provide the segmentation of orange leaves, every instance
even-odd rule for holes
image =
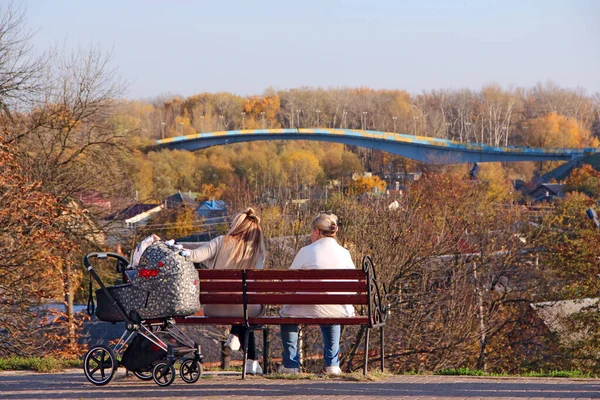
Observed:
[[[595,199],[600,198],[600,172],[596,171],[590,164],[585,164],[580,168],[574,169],[565,182],[565,192],[581,192]]]
[[[64,283],[67,278],[63,267],[72,262],[69,257],[78,248],[63,232],[62,228],[79,217],[77,211],[64,209],[54,196],[41,191],[39,184],[28,179],[16,163],[10,146],[0,146],[0,255],[0,285],[3,289],[0,298],[0,320],[5,321],[10,318],[12,326],[8,328],[8,341],[12,343],[9,349],[0,345],[0,355],[25,353],[32,350],[41,351],[37,346],[51,349],[52,343],[42,342],[43,338],[31,331],[31,324],[37,322],[39,309],[38,304],[41,300],[50,298],[61,299],[64,291]]]
[[[278,113],[280,108],[280,100],[279,96],[275,95],[273,96],[265,96],[261,98],[254,96],[245,99],[242,105],[242,110],[245,114],[245,129],[251,129],[262,128],[263,117],[265,121],[265,128],[274,128],[279,127],[277,120]]]

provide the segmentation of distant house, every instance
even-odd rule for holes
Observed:
[[[557,197],[563,197],[564,184],[544,183],[539,185],[528,194],[533,200],[534,203],[544,201],[550,201]]]
[[[107,199],[101,194],[97,192],[87,191],[83,192],[76,193],[74,197],[85,207],[95,207],[100,209],[104,209],[110,212],[112,206],[111,201]]]
[[[198,206],[194,198],[190,195],[182,194],[181,191],[170,196],[163,200],[163,203],[166,209],[167,208],[188,207],[194,209]]]
[[[82,210],[78,217],[72,218],[70,213],[63,213],[65,221],[70,228],[80,236],[91,242],[93,242],[99,245],[104,245],[106,238],[105,234],[102,229],[100,229],[95,219],[92,217],[87,209],[82,209],[81,204],[76,201],[69,201],[67,207],[68,207],[74,210]]]
[[[208,222],[213,223],[224,223],[227,215],[226,203],[224,201],[220,200],[211,199],[203,202],[197,207],[198,216]]]
[[[105,218],[106,221],[119,221],[124,223],[128,227],[133,227],[146,224],[150,217],[164,208],[164,204],[143,204],[137,203],[115,213],[110,215]]]
[[[583,298],[583,299],[573,300],[550,301],[546,302],[534,303],[530,305],[537,315],[542,320],[549,330],[559,335],[560,340],[568,342],[580,339],[584,335],[580,332],[576,334],[570,331],[567,322],[567,318],[586,309],[590,311],[597,312],[599,298]]]

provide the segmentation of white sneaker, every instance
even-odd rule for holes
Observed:
[[[233,351],[237,351],[240,350],[241,346],[240,340],[239,340],[238,336],[231,334],[228,337],[227,341],[225,342],[224,346],[229,348]]]
[[[328,366],[327,368],[326,366],[325,373],[328,375],[338,375],[342,374],[342,372],[339,366]]]
[[[262,368],[257,360],[254,360],[248,359],[246,365],[246,372],[247,374],[256,375],[263,375],[263,371]]]
[[[292,375],[298,374],[300,373],[299,368],[289,368],[285,367],[282,365],[280,365],[278,369],[278,373],[281,374],[294,374]]]

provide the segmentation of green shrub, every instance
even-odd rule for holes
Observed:
[[[483,371],[475,369],[465,368],[447,368],[449,369],[444,369],[436,372],[435,374],[438,375],[457,375],[478,376],[486,376],[491,375]]]
[[[82,367],[82,361],[77,359],[59,359],[52,357],[9,357],[5,358],[0,358],[0,370],[30,370],[40,372],[51,372],[61,370],[67,368],[77,368]]]
[[[567,371],[563,370],[553,370],[551,371],[532,371],[522,374],[523,376],[532,377],[553,377],[576,378],[589,378],[595,376],[588,373],[583,373],[582,371],[576,370]]]

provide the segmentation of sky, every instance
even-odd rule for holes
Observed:
[[[414,94],[435,89],[478,89],[493,82],[504,87],[530,87],[550,80],[563,87],[585,89],[589,95],[600,91],[600,0],[306,0],[296,1],[274,0],[219,1],[183,0],[20,0],[26,10],[27,28],[34,32],[32,44],[40,52],[51,46],[61,46],[67,49],[86,49],[96,45],[111,53],[120,77],[130,85],[126,97],[132,99],[146,99],[167,95],[188,96],[203,92],[230,92],[245,96],[262,94],[267,88],[286,89],[301,87],[370,87],[376,89],[402,89]],[[9,0],[0,0],[1,9]]]

